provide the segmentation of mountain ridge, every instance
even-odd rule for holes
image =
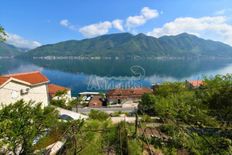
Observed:
[[[52,56],[58,57],[67,56],[92,57],[205,57],[209,56],[220,57],[232,57],[232,47],[226,44],[217,41],[207,40],[203,39],[191,34],[185,33],[173,36],[163,36],[158,38],[146,35],[142,33],[135,35],[128,33],[116,33],[114,34],[110,34],[99,36],[94,38],[79,40],[69,40],[53,44],[44,45],[37,48],[31,50],[23,54],[20,57],[30,58]]]
[[[8,44],[4,42],[0,42],[0,57],[14,57],[21,54],[21,53],[26,51],[26,49],[16,47],[16,46]]]

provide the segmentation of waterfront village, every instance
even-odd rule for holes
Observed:
[[[100,92],[81,92],[73,96],[70,88],[51,83],[48,78],[39,71],[32,72],[17,73],[0,76],[0,100],[2,111],[0,109],[0,118],[4,116],[1,123],[2,139],[0,139],[0,154],[23,154],[27,151],[31,151],[34,154],[77,154],[106,154],[110,155],[117,154],[133,154],[156,155],[168,154],[172,152],[179,155],[188,155],[189,152],[196,151],[212,152],[230,150],[230,145],[228,139],[231,135],[230,129],[228,130],[230,115],[221,116],[228,120],[219,121],[225,126],[225,130],[217,127],[218,125],[213,118],[200,109],[200,99],[204,101],[205,97],[201,98],[201,94],[199,90],[210,90],[208,89],[201,89],[206,85],[218,88],[214,83],[221,84],[225,80],[225,88],[229,79],[229,75],[221,78],[217,77],[205,85],[205,81],[197,80],[187,80],[181,83],[155,84],[148,88],[144,87],[134,88],[119,88],[108,90],[104,93]],[[218,146],[220,150],[200,149],[198,148],[209,145],[212,141]],[[48,107],[52,107],[57,111],[58,115],[49,114]],[[204,134],[212,138],[210,142],[205,140]],[[32,109],[23,104],[23,102],[30,102]],[[192,145],[192,138],[197,139],[199,143]],[[35,103],[40,103],[42,109],[36,107]],[[49,127],[49,123],[53,122],[55,125]],[[213,141],[219,137],[223,137],[218,141]],[[226,106],[223,111],[230,111]],[[194,92],[199,96],[197,101]],[[12,120],[16,124],[10,123]],[[46,111],[42,112],[43,107]],[[48,116],[46,119],[43,115]],[[15,132],[7,132],[13,130]]]
[[[70,110],[70,114],[68,113],[61,113],[62,116],[66,115],[74,119],[78,119],[79,115],[73,116],[73,112],[77,112],[77,110],[79,114],[89,115],[87,114],[93,109],[101,110],[110,114],[121,111],[119,112],[133,113],[138,107],[139,102],[143,94],[149,93],[153,93],[158,84],[154,85],[150,88],[143,87],[133,88],[118,88],[109,90],[105,93],[99,92],[81,92],[75,96],[72,96],[71,89],[66,87],[51,83],[47,77],[38,71],[33,71],[35,72],[18,73],[0,76],[0,101],[3,105],[7,105],[15,102],[19,100],[29,101],[33,101],[36,103],[42,103],[42,106],[45,107],[52,103],[51,101],[58,100],[65,100],[66,105],[60,105],[60,107],[65,109]],[[186,80],[186,84],[188,87],[192,87],[196,88],[203,84],[201,80],[189,81]],[[77,97],[79,102],[71,107],[67,105],[70,101],[77,100]]]

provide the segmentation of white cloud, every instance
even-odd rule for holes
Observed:
[[[141,11],[141,15],[146,19],[148,20],[149,19],[155,18],[159,16],[159,15],[158,11],[154,9],[150,9],[149,7],[144,7]]]
[[[13,45],[17,47],[31,49],[38,47],[42,45],[40,42],[31,40],[28,40],[16,34],[7,33],[6,43],[7,42],[9,44]]]
[[[197,35],[204,38],[209,39],[220,41],[232,45],[232,25],[228,24],[228,19],[224,16],[210,16],[208,17],[195,18],[189,17],[177,18],[173,21],[169,22],[165,24],[161,27],[159,28],[155,28],[150,32],[147,33],[147,34],[155,37],[159,37],[165,35],[176,35],[185,32]]]
[[[66,19],[64,19],[60,21],[60,25],[65,26],[63,27],[68,27],[70,24],[68,20]]]
[[[62,26],[70,29],[76,31],[78,30],[78,28],[70,22],[69,21],[68,19],[64,19],[60,21],[60,25]]]
[[[110,21],[106,21],[102,22],[89,25],[83,27],[79,29],[79,32],[86,37],[93,37],[101,35],[107,34],[111,28],[114,28],[122,32],[124,31],[123,22],[123,20],[117,19],[116,19],[111,22]]]
[[[128,28],[133,27],[135,27],[145,24],[146,20],[142,17],[144,16],[130,16],[127,18],[127,22],[126,25]]]
[[[154,10],[147,7],[141,8],[140,15],[136,16],[129,16],[126,20],[126,24],[124,25],[123,23],[124,21],[120,19],[116,19],[111,22],[112,21],[107,21],[93,24],[85,26],[79,29],[79,32],[83,34],[86,37],[93,37],[101,35],[107,34],[111,28],[114,28],[122,32],[124,32],[124,26],[130,29],[133,27],[136,27],[144,24],[149,20],[150,20],[159,16],[159,14],[157,10]],[[63,26],[68,27],[71,25],[69,21],[66,18],[65,20],[63,20],[59,23]],[[135,31],[134,30],[130,30],[133,31]]]
[[[122,32],[124,31],[123,24],[123,20],[117,19],[113,21],[112,20],[112,24],[114,28]]]
[[[112,23],[108,21],[104,21],[106,22],[102,22],[98,23],[85,26],[79,29],[79,32],[83,34],[86,37],[93,37],[106,34],[108,33],[110,28],[112,28]]]
[[[126,21],[126,25],[130,30],[130,28],[140,26],[144,24],[149,20],[150,20],[159,16],[159,12],[157,10],[148,8],[149,7],[145,7],[140,11],[140,15],[134,16],[129,16]]]
[[[106,21],[92,24],[84,26],[78,29],[77,26],[73,25],[68,19],[65,19],[61,20],[59,24],[62,26],[72,30],[77,31],[77,30],[83,35],[86,37],[93,37],[106,34],[110,31],[109,30],[113,28],[116,29],[121,32],[124,32],[126,27],[132,32],[136,31],[135,30],[130,28],[135,27],[145,24],[148,20],[150,20],[159,16],[159,12],[156,10],[148,8],[150,7],[145,7],[141,9],[140,14],[141,15],[135,16],[129,16],[126,20],[124,25],[124,20],[120,19],[115,19],[112,21]]]

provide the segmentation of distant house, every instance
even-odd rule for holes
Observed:
[[[71,94],[71,90],[72,89],[68,88],[54,84],[49,84],[48,87],[48,91],[50,99],[56,99],[54,100],[65,99],[67,101],[71,100],[72,99]],[[61,93],[59,96],[58,93]]]
[[[203,81],[201,80],[186,80],[186,86],[193,89],[198,88],[203,85]]]
[[[89,107],[95,108],[93,107],[98,108],[103,106],[103,103],[102,96],[98,95],[97,96],[93,96],[90,101],[89,103]]]
[[[38,71],[33,72],[21,73],[4,75],[0,76],[0,104],[7,105],[11,103],[13,103],[21,99],[28,101],[32,100],[36,102],[41,102],[43,107],[47,106],[49,102],[48,89],[48,85],[49,81],[46,76],[45,76]]]
[[[89,105],[90,102],[94,96],[100,96],[100,93],[98,92],[81,92],[80,91],[79,96],[81,100],[81,102],[80,103],[84,105]],[[95,99],[97,98],[93,99],[96,101]]]
[[[128,100],[132,100],[137,101],[135,100],[140,100],[143,94],[150,93],[152,93],[152,90],[148,88],[130,88],[126,89],[117,89],[109,90],[106,94],[106,96],[109,102],[112,103],[119,103],[119,104],[123,102]]]

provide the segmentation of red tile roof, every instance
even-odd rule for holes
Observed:
[[[71,88],[68,88],[61,86],[53,84],[49,84],[48,87],[48,91],[50,96],[55,96],[55,94],[59,91],[71,90],[69,89]]]
[[[198,87],[202,85],[203,85],[203,81],[201,80],[191,80],[186,82],[190,83],[193,87]]]
[[[148,93],[152,93],[152,90],[148,88],[131,88],[127,89],[114,89],[107,92],[107,97],[112,98],[138,98],[142,96],[143,94]]]
[[[43,83],[49,82],[48,78],[38,71],[36,71],[32,72],[20,73],[12,74],[4,75],[0,76],[0,85],[4,83],[9,79],[12,78],[22,81],[26,82],[33,85]]]
[[[9,78],[4,77],[0,77],[0,85],[1,85],[6,82]]]

